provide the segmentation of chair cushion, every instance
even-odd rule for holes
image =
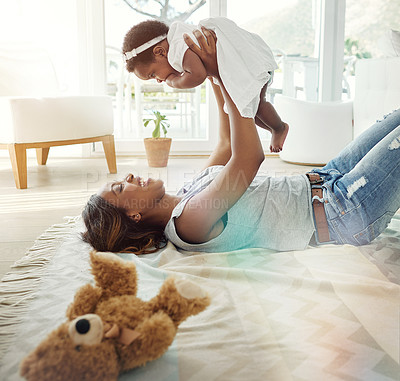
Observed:
[[[113,113],[111,96],[59,96],[57,97],[34,98],[20,97],[0,97],[0,143],[27,143],[71,140],[113,134]]]
[[[300,100],[284,96],[275,96],[275,106],[283,121],[287,122],[290,128],[282,151],[280,154],[280,159],[290,162],[315,165],[320,164],[324,164],[333,158],[352,140],[352,101],[321,102],[323,103]]]

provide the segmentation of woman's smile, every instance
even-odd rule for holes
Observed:
[[[128,174],[123,181],[116,181],[112,183],[111,184],[111,190],[115,193],[115,187],[119,194],[120,193],[125,189],[127,184],[135,185],[139,187],[143,188],[147,187],[152,180],[150,178],[146,180],[138,176],[134,176],[133,174]]]
[[[131,211],[142,212],[146,210],[154,208],[160,201],[164,197],[165,193],[164,182],[160,179],[145,179],[130,173],[122,181],[116,181],[106,184],[98,193],[101,197],[115,206],[124,208],[127,212]]]

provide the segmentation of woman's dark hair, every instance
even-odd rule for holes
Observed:
[[[84,209],[82,215],[87,231],[82,234],[82,239],[93,247],[96,251],[125,252],[131,252],[137,254],[145,254],[155,252],[166,243],[166,239],[163,230],[147,227],[142,223],[138,223],[129,218],[124,209],[116,207],[108,202],[98,195],[95,194],[91,196]]]
[[[126,33],[123,44],[122,51],[124,53],[129,52],[156,37],[168,33],[169,27],[165,23],[154,20],[146,20],[134,26]],[[154,60],[153,49],[155,45],[150,47],[136,56],[126,61],[126,68],[128,72],[133,72],[134,68],[139,64],[148,64]]]

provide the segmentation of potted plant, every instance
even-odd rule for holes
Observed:
[[[165,167],[167,166],[171,143],[172,139],[166,137],[167,132],[167,128],[169,128],[169,124],[165,115],[162,114],[158,111],[152,111],[153,118],[143,119],[144,127],[147,127],[150,122],[154,122],[154,128],[151,138],[144,138],[144,143],[149,167]],[[161,129],[163,133],[163,137],[161,137]]]

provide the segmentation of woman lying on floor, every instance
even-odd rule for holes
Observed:
[[[205,30],[206,40],[200,33],[196,34],[200,48],[187,39],[188,45],[202,60],[209,75],[217,78],[222,86],[212,85],[218,103],[220,120],[218,144],[208,161],[205,169],[175,195],[165,193],[163,181],[151,179],[145,180],[130,174],[125,179],[107,184],[91,197],[83,212],[83,217],[87,230],[82,237],[98,251],[149,253],[160,247],[167,239],[180,248],[192,251],[222,252],[251,247],[262,247],[281,251],[305,249],[313,238],[319,243],[349,244],[360,245],[369,243],[385,229],[394,214],[400,207],[400,109],[394,112],[372,126],[344,149],[340,154],[321,169],[314,169],[309,174],[280,177],[257,176],[257,172],[264,159],[264,154],[254,120],[242,117],[219,79],[216,61],[216,45],[213,36]],[[223,112],[224,102],[228,110],[228,115]]]

